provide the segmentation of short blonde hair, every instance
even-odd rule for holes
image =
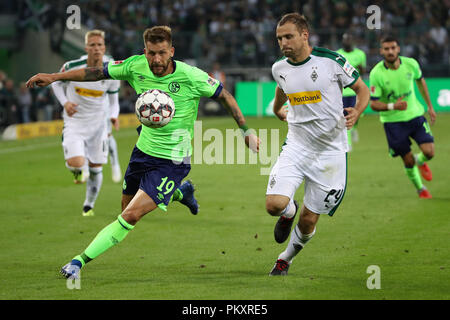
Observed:
[[[86,46],[88,43],[88,39],[93,36],[99,36],[105,39],[105,32],[103,30],[95,29],[94,30],[88,31],[85,35],[85,42]]]

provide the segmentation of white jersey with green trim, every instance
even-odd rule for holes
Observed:
[[[70,118],[64,109],[63,115],[64,121],[81,121],[98,122],[103,121],[110,116],[111,112],[110,107],[111,103],[107,96],[118,93],[120,86],[120,80],[100,80],[102,81],[87,82],[65,81],[60,81],[52,83],[52,87],[56,97],[63,106],[68,101],[77,104],[77,112]],[[64,63],[60,71],[63,72],[87,67],[87,56],[82,56],[81,58]],[[107,62],[112,59],[105,55],[102,62]]]
[[[288,111],[287,120],[289,128],[286,143],[295,145],[300,149],[310,152],[317,152],[325,154],[334,154],[343,153],[348,151],[347,133],[343,111],[342,94],[343,88],[353,85],[359,77],[358,73],[347,61],[342,55],[327,49],[314,47],[311,53],[303,62],[293,63],[285,57],[274,63],[272,67],[272,74],[279,87],[288,97]]]

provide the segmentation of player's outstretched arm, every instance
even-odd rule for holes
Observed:
[[[30,78],[26,83],[27,88],[31,88],[35,85],[40,87],[47,86],[52,83],[56,81],[96,81],[100,80],[107,79],[103,72],[103,67],[87,67],[87,68],[72,70],[65,72],[55,73],[49,74],[43,73],[39,73]]]
[[[356,95],[356,105],[352,108],[345,108],[345,111],[347,111],[347,115],[345,116],[346,120],[346,126],[348,129],[352,128],[366,108],[368,104],[370,96],[370,92],[366,84],[359,77],[358,80],[350,87],[355,91]]]
[[[222,89],[222,90],[217,99],[226,109],[235,120],[239,127],[239,128],[243,130],[246,144],[253,152],[258,152],[259,150],[260,139],[254,134],[249,132],[245,119],[235,99],[226,89]]]

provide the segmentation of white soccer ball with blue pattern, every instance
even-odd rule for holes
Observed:
[[[135,111],[139,121],[144,125],[151,128],[159,128],[164,126],[168,124],[172,119],[174,115],[175,111],[175,105],[173,100],[170,95],[163,91],[158,89],[151,89],[142,93],[138,98],[135,105]]]

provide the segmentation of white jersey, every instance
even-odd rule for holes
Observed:
[[[68,101],[78,104],[76,113],[69,117],[64,109],[63,115],[64,121],[80,122],[80,119],[83,123],[87,122],[97,122],[104,121],[110,117],[117,118],[119,112],[118,105],[112,106],[111,99],[107,99],[109,95],[117,94],[120,88],[120,80],[103,80],[92,82],[81,82],[71,81],[63,82],[59,81],[52,84],[53,90],[62,106]],[[60,71],[63,72],[87,67],[87,56],[83,56],[76,60],[69,61],[64,64]],[[109,61],[111,57],[103,56],[103,62]],[[110,107],[114,108],[113,112]]]
[[[323,154],[334,154],[348,152],[347,133],[343,111],[342,92],[343,88],[353,85],[359,76],[358,72],[347,62],[345,58],[337,53],[327,49],[314,47],[309,57],[302,62],[294,64],[285,57],[272,65],[272,76],[288,98],[288,112],[287,117],[288,127],[287,144],[293,144],[298,148],[310,152],[317,152]]]

